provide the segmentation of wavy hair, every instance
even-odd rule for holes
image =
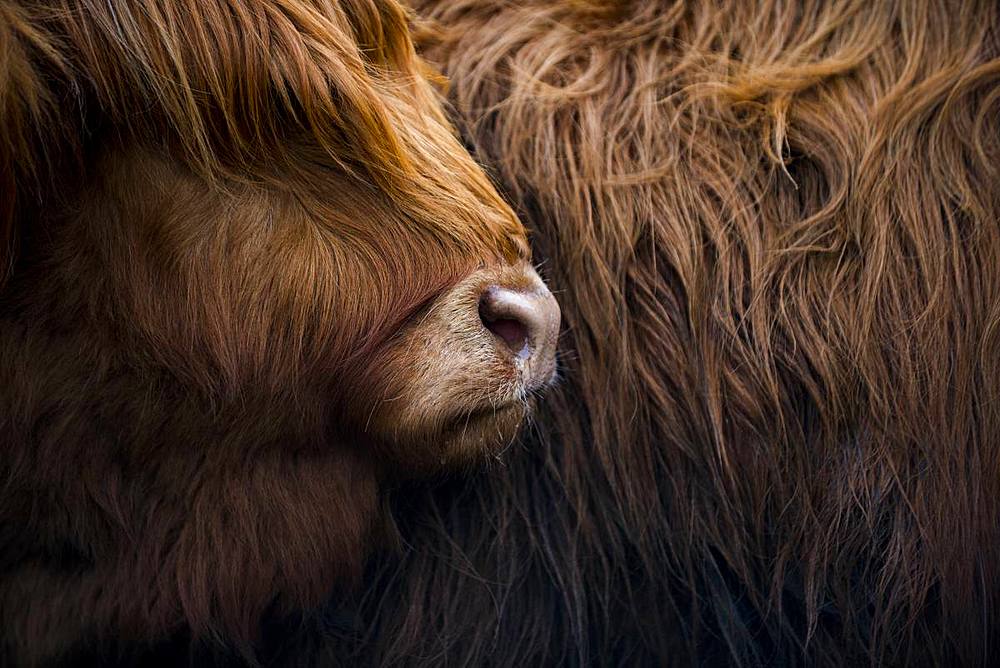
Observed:
[[[1000,91],[1000,8],[995,2],[729,1],[424,0],[423,49],[450,77],[454,118],[479,158],[492,169],[529,228],[564,313],[564,379],[507,468],[443,487],[399,512],[407,550],[372,567],[372,590],[361,602],[359,655],[383,664],[432,665],[652,665],[725,662],[744,665],[985,664],[1000,650]]]

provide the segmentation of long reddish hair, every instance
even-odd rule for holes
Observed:
[[[497,665],[659,665],[675,663],[816,664],[986,663],[1000,639],[1000,326],[1000,10],[995,2],[660,2],[428,0],[417,5],[430,19],[424,45],[451,79],[450,99],[464,135],[522,212],[564,309],[566,380],[507,469],[438,490],[425,506],[408,500],[401,519],[409,549],[375,569],[376,591],[363,601],[364,655],[385,663]]]
[[[386,394],[426,361],[400,342],[403,328],[470,271],[527,260],[525,231],[447,123],[429,70],[413,51],[406,10],[392,0],[248,2],[244,0],[0,0],[0,536],[0,663],[50,662],[91,650],[106,660],[175,637],[254,660],[263,619],[302,613],[359,576],[364,555],[380,538],[378,488],[384,479],[412,474],[401,462],[425,458],[439,464],[437,421],[462,402]],[[371,416],[404,399],[421,407],[421,443],[393,437],[391,419]],[[484,362],[469,387],[484,394],[493,388]],[[369,427],[377,424],[388,435],[376,444]],[[482,330],[474,300],[468,316]]]

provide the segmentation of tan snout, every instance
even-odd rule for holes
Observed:
[[[512,442],[523,420],[533,407],[535,391],[552,382],[556,372],[556,348],[560,322],[560,306],[534,270],[527,263],[478,269],[441,295],[396,338],[373,383],[380,395],[365,415],[364,432],[374,436],[397,463],[405,462],[406,471],[429,471],[476,460],[485,454],[498,452]]]
[[[560,324],[560,309],[555,299],[534,270],[528,268],[511,285],[497,284],[489,285],[481,295],[478,306],[479,316],[484,327],[494,336],[498,354],[510,358],[521,370],[523,382],[526,389],[534,389],[549,383],[554,376],[556,368],[556,347]]]

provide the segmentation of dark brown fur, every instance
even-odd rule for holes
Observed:
[[[487,367],[467,369],[461,398],[436,387],[433,400],[388,392],[407,385],[422,349],[411,341],[430,304],[471,273],[526,260],[524,230],[456,139],[413,51],[404,10],[391,0],[250,2],[219,0],[0,0],[0,663],[22,665],[88,657],[136,659],[136,651],[175,637],[253,659],[264,620],[301,614],[357,578],[364,555],[376,539],[381,482],[463,459],[520,418],[510,409],[496,426],[485,419],[454,437],[446,420],[461,418],[476,390],[494,398],[500,381]],[[410,405],[411,425],[392,420]],[[435,342],[426,329],[416,339]]]
[[[418,8],[429,16],[426,50],[451,79],[450,98],[466,139],[499,178],[527,222],[564,309],[566,379],[507,470],[441,489],[422,504],[408,496],[401,517],[409,548],[375,568],[358,620],[362,642],[337,649],[384,665],[658,665],[685,664],[812,665],[989,664],[1000,651],[1000,14],[997,2],[807,1],[660,2],[429,0]]]

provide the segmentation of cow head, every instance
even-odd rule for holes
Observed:
[[[345,575],[356,572],[371,534],[379,480],[433,473],[496,452],[510,442],[525,415],[531,392],[552,380],[559,309],[531,265],[523,228],[452,133],[408,36],[406,14],[394,1],[50,0],[0,3],[0,266],[5,277],[0,293],[0,484],[10,577],[0,586],[7,642],[18,657],[102,635],[145,638],[182,627],[249,644],[262,611],[307,607]],[[52,567],[56,554],[74,575]]]

